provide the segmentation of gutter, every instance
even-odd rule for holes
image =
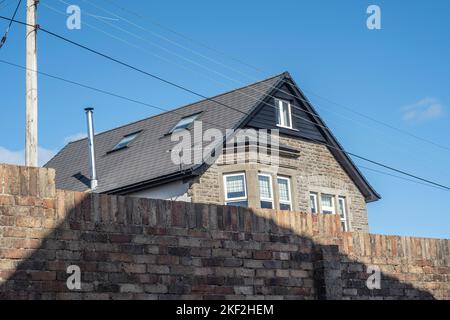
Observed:
[[[149,187],[154,187],[171,182],[185,178],[194,176],[198,175],[194,172],[193,168],[189,168],[184,170],[175,172],[167,175],[144,181],[118,188],[103,192],[104,193],[114,195],[125,195],[129,193],[134,192],[140,191]]]

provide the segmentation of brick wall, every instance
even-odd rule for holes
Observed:
[[[55,190],[53,170],[0,165],[0,298],[9,299],[239,299],[261,298],[290,299],[417,298],[450,298],[449,277],[449,240],[439,240],[396,237],[341,232],[337,216],[312,215],[304,213],[230,207],[224,206],[132,198]],[[67,268],[70,264],[80,266],[82,277],[81,290],[70,291],[66,286]],[[373,263],[381,268],[381,289],[368,290],[365,284],[368,275],[365,270]]]
[[[290,138],[286,136],[280,136],[280,143],[290,146],[300,151],[300,156],[296,158],[280,156],[279,168],[274,169],[269,166],[258,163],[248,163],[244,165],[220,165],[224,162],[222,156],[198,178],[193,183],[190,190],[193,202],[223,204],[223,174],[238,171],[245,171],[247,175],[248,195],[256,199],[252,206],[259,207],[257,176],[258,169],[268,173],[273,172],[273,181],[276,181],[276,173],[291,177],[292,189],[294,200],[294,209],[303,212],[309,212],[309,196],[311,192],[331,194],[337,196],[345,196],[349,226],[351,231],[369,232],[366,202],[363,196],[355,184],[339,164],[326,146],[298,139]],[[253,199],[249,199],[250,204]]]

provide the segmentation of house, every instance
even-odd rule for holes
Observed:
[[[340,214],[343,229],[353,231],[368,231],[367,203],[379,200],[379,196],[349,157],[288,73],[286,72],[262,81],[95,135],[96,167],[98,174],[98,187],[92,192],[140,197],[269,208],[316,213]],[[214,155],[213,162],[204,160],[190,165],[173,163],[172,152],[178,142],[173,140],[173,133],[186,129],[191,132],[196,122],[202,123],[202,133],[215,128],[244,129],[279,129],[279,164],[275,166],[258,161],[249,161],[242,163],[230,163],[224,160],[223,149]],[[86,138],[67,144],[46,166],[56,169],[56,184],[58,188],[79,191],[89,191],[90,172],[88,142]],[[223,146],[229,137],[224,133],[217,145]],[[250,152],[248,147],[243,152]]]

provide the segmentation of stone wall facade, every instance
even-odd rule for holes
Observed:
[[[249,206],[259,208],[259,191],[257,181],[258,172],[268,173],[272,175],[272,181],[276,181],[277,174],[290,177],[293,197],[293,211],[310,212],[309,193],[328,194],[335,196],[335,205],[337,205],[337,196],[345,197],[348,226],[349,231],[369,232],[367,209],[365,199],[358,188],[339,164],[326,146],[281,135],[280,142],[300,151],[299,158],[280,156],[279,168],[274,168],[270,166],[255,162],[249,162],[245,164],[225,164],[222,156],[199,177],[193,182],[189,191],[193,202],[202,203],[224,204],[223,174],[235,172],[245,172],[246,176]],[[275,199],[277,190],[274,186]]]
[[[450,240],[375,235],[364,233],[342,233],[337,215],[317,215],[295,212],[234,207],[94,194],[55,190],[53,170],[0,165],[0,299],[450,299]],[[81,289],[70,290],[67,285],[68,267],[75,265],[81,269]],[[366,283],[374,266],[379,269],[380,287],[369,289]]]

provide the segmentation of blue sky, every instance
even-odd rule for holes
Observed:
[[[117,8],[107,0],[95,1],[96,7],[83,0],[64,0],[80,6],[82,13],[82,30],[67,30],[65,13],[68,5],[59,0],[43,0],[39,10],[39,23],[44,27],[207,95],[212,95],[288,70],[347,150],[450,186],[450,151],[414,139],[360,117],[335,104],[330,100],[414,134],[450,148],[449,136],[450,82],[450,26],[448,1],[307,1],[289,0],[278,3],[271,1],[135,1],[113,0],[118,4],[212,47],[260,68],[263,73],[247,67],[225,56],[158,27],[149,20],[141,20]],[[153,109],[39,76],[39,141],[43,162],[67,142],[85,131],[84,106],[94,106],[96,131],[101,131],[160,112]],[[40,32],[38,42],[39,70],[120,94],[169,109],[198,99],[193,96],[107,61]],[[371,183],[382,196],[382,200],[368,205],[371,232],[377,233],[450,238],[449,192],[383,175],[361,168]],[[0,136],[0,162],[20,162],[24,146],[24,71],[0,63],[1,98]],[[0,51],[0,59],[24,65],[24,27],[14,25],[6,44]],[[381,7],[382,30],[369,30],[366,26],[366,9],[371,3]],[[0,15],[11,16],[16,0],[8,0],[0,5]],[[111,12],[149,30],[148,32],[117,19]],[[387,171],[360,160],[355,160],[360,166]],[[218,64],[192,53],[192,49],[219,62]],[[16,18],[24,20],[24,5]],[[6,27],[6,22],[0,21],[1,33]],[[95,16],[106,17],[99,21]]]

